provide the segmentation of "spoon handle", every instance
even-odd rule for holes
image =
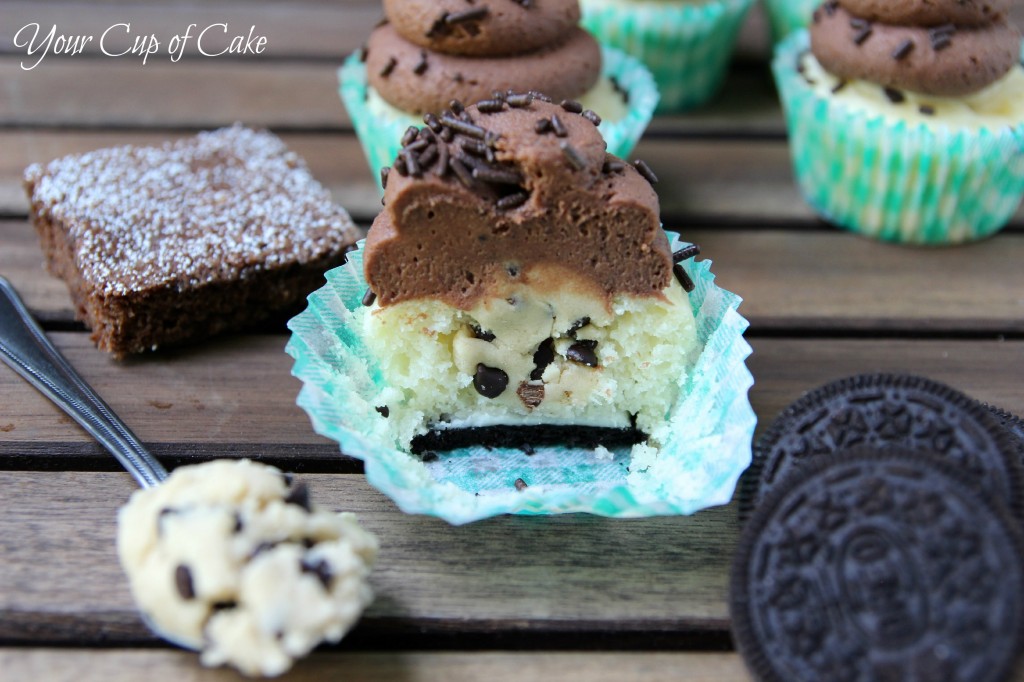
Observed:
[[[74,369],[52,344],[32,317],[12,285],[4,278],[0,276],[0,356],[5,362],[70,416],[103,445],[138,482],[143,487],[154,487],[168,476],[166,470],[144,447],[129,429]]]

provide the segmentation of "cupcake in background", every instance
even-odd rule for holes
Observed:
[[[639,61],[619,51],[601,47],[594,38],[579,26],[580,12],[577,0],[519,1],[468,4],[463,0],[384,0],[385,20],[373,30],[362,53],[350,55],[339,72],[340,92],[375,176],[397,156],[403,131],[424,124],[424,113],[446,109],[453,100],[468,103],[504,97],[507,92],[543,91],[557,102],[565,100],[599,124],[610,153],[627,157],[648,124],[659,97],[652,77]]]
[[[807,201],[826,219],[845,228],[885,241],[932,245],[951,244],[984,238],[999,230],[1015,212],[1024,193],[1024,68],[1020,65],[1021,37],[1007,21],[1008,0],[981,2],[908,0],[883,4],[869,0],[828,1],[814,12],[809,31],[796,32],[777,47],[773,68],[786,116],[797,181]]]
[[[769,20],[773,42],[777,43],[794,31],[807,26],[814,9],[820,4],[820,0],[764,0],[765,9]]]
[[[737,36],[753,0],[581,0],[583,15],[582,24],[603,44],[613,46],[643,61],[652,73],[660,91],[658,113],[676,112],[697,107],[709,101],[717,92],[723,82]]]

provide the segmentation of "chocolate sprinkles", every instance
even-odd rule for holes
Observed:
[[[694,257],[700,254],[701,252],[700,246],[696,244],[690,244],[673,253],[672,258],[674,264]]]
[[[555,114],[553,114],[550,119],[551,127],[557,137],[565,137],[568,135],[568,131],[559,117]]]
[[[564,141],[560,143],[560,147],[564,155],[576,170],[582,170],[586,165],[585,160],[581,157],[579,153],[570,143]]]
[[[684,290],[688,293],[692,292],[695,288],[695,284],[689,276],[681,263],[676,263],[673,267],[673,273],[676,278]]]
[[[639,173],[643,177],[652,185],[656,184],[658,181],[657,177],[645,161],[639,160],[634,161],[634,166]]]
[[[626,163],[614,157],[606,158],[602,166],[602,173],[608,174],[620,172],[626,167]]]
[[[891,55],[894,60],[901,61],[909,55],[913,51],[915,44],[911,39],[905,39],[895,48]]]
[[[420,50],[420,60],[413,68],[413,73],[418,76],[423,74],[428,68],[427,54],[425,50]]]
[[[397,59],[392,56],[388,60],[384,67],[383,67],[379,73],[380,77],[387,78],[391,74],[397,65]]]
[[[542,118],[537,120],[535,124],[534,129],[537,134],[545,134],[551,131],[552,127],[551,120],[547,118]]]
[[[500,210],[510,210],[518,207],[525,203],[529,198],[529,194],[525,192],[517,192],[517,193],[504,196],[496,202],[496,207]]]
[[[368,307],[373,305],[376,299],[376,295],[371,288],[367,288],[367,289],[362,298],[362,305]]]
[[[560,104],[561,108],[571,113],[580,114],[582,113],[583,109],[582,105],[578,102],[573,100],[562,100]]]
[[[581,115],[587,120],[591,122],[593,125],[598,126],[600,125],[602,120],[600,116],[595,112],[589,109],[583,111]]]
[[[175,585],[180,596],[185,600],[190,600],[194,599],[196,595],[191,570],[185,564],[179,564],[175,570]]]

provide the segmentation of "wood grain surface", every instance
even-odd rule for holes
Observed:
[[[615,521],[593,516],[499,517],[461,527],[403,512],[366,482],[359,462],[340,453],[337,444],[316,434],[294,398],[302,384],[291,376],[284,320],[201,344],[118,362],[95,350],[72,311],[66,288],[45,271],[20,181],[27,164],[121,144],[155,145],[234,122],[273,129],[307,161],[313,173],[365,228],[380,208],[379,199],[337,90],[336,69],[381,16],[379,0],[209,0],[3,0],[0,10],[0,274],[11,280],[71,362],[166,464],[172,467],[219,457],[254,457],[296,472],[310,483],[315,500],[332,508],[356,511],[381,540],[382,554],[372,580],[378,597],[355,630],[338,646],[322,648],[287,675],[287,680],[727,680],[750,679],[730,639],[726,579],[739,531],[734,504],[684,517]],[[721,285],[743,296],[753,354],[747,362],[756,380],[749,394],[762,431],[787,403],[826,381],[864,371],[914,372],[952,385],[979,399],[1024,415],[1024,207],[996,238],[962,248],[924,249],[881,244],[849,235],[820,220],[803,201],[793,179],[783,118],[769,70],[766,19],[758,5],[747,21],[723,92],[705,109],[655,119],[635,152],[657,171],[664,224],[701,245]],[[203,670],[192,655],[161,643],[141,623],[130,600],[113,545],[117,507],[134,491],[133,481],[81,429],[6,367],[0,367],[0,674],[3,680],[220,681],[244,679],[229,670]],[[179,63],[104,57],[93,45],[77,57],[52,57],[26,72],[13,33],[31,21],[89,35],[120,21],[160,36],[219,21],[245,32],[251,24],[269,39],[264,56],[212,58],[188,52]],[[1024,3],[1017,1],[1012,12],[1024,24]]]

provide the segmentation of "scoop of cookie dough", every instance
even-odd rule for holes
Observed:
[[[373,596],[366,580],[378,549],[375,537],[360,527],[353,514],[331,512],[311,506],[305,484],[291,485],[278,469],[246,460],[221,460],[176,469],[159,487],[137,491],[119,513],[118,552],[133,595],[146,621],[160,634],[175,644],[202,651],[201,660],[206,665],[230,664],[247,675],[277,675],[288,669],[295,658],[305,655],[322,641],[336,642],[351,628]]]

